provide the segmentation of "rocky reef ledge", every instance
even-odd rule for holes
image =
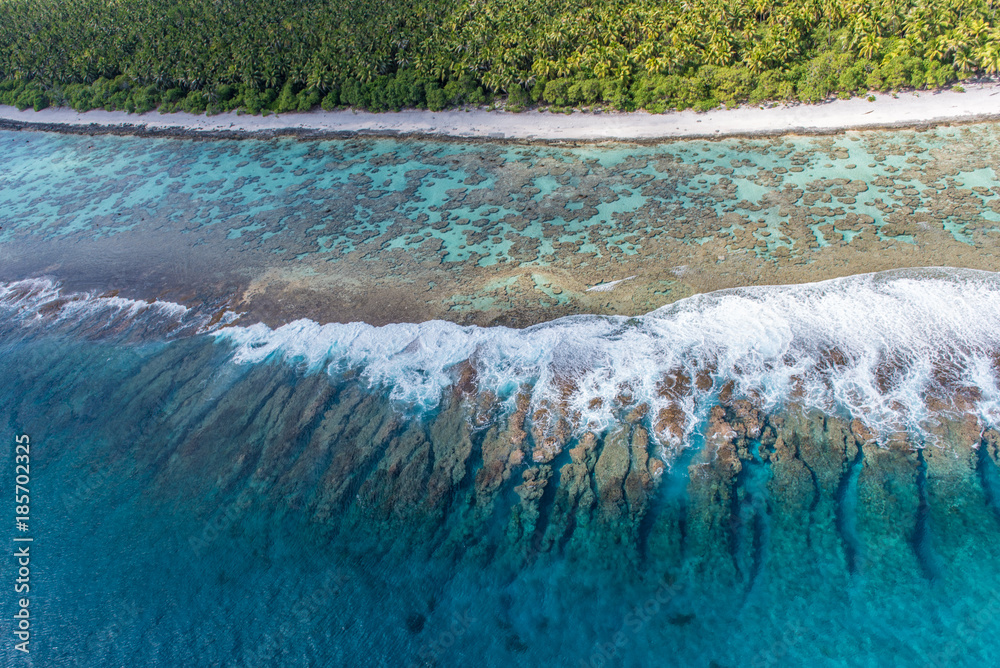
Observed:
[[[494,394],[479,391],[471,374],[460,378],[434,413],[409,417],[384,395],[350,379],[335,381],[325,374],[306,375],[280,362],[217,369],[227,356],[223,346],[195,338],[177,341],[149,358],[134,357],[127,372],[104,370],[84,389],[58,360],[32,366],[29,360],[11,369],[45,369],[32,382],[71,402],[108,391],[104,403],[120,407],[121,415],[147,415],[151,406],[160,406],[158,421],[119,419],[96,423],[92,446],[64,452],[62,458],[89,457],[134,469],[132,475],[156,480],[149,492],[181,501],[212,496],[211,508],[256,504],[359,554],[423,551],[441,558],[506,563],[512,568],[554,555],[592,567],[620,568],[623,563],[689,573],[724,586],[750,588],[765,572],[776,578],[789,569],[818,569],[847,583],[855,575],[878,580],[967,577],[955,564],[987,564],[1000,548],[1000,433],[943,404],[926,433],[875,435],[858,420],[788,405],[766,413],[749,400],[723,396],[681,446],[666,450],[650,432],[669,430],[669,415],[647,415],[646,407],[623,396],[622,420],[606,432],[574,434],[566,422],[544,408],[530,410],[526,393],[519,396],[516,410],[505,414]],[[42,438],[73,432],[77,412],[31,404],[31,393],[5,398]],[[103,358],[99,346],[88,355]]]
[[[624,395],[622,418],[605,431],[572,433],[561,420],[521,399],[511,413],[467,375],[450,388],[437,411],[414,416],[355,378],[306,373],[284,362],[232,365],[226,347],[203,336],[150,346],[112,346],[98,341],[26,340],[3,356],[0,418],[47,444],[36,475],[73,518],[112,515],[87,527],[76,559],[91,559],[110,591],[130,594],[102,604],[106,610],[140,609],[174,623],[169,611],[199,604],[207,586],[213,607],[197,618],[198,628],[229,629],[235,613],[272,620],[272,606],[246,610],[246,600],[281,600],[300,581],[309,616],[295,632],[331,634],[323,647],[350,657],[372,652],[371,634],[378,634],[378,651],[414,665],[458,665],[467,650],[489,654],[491,664],[608,666],[613,658],[674,654],[687,665],[786,665],[888,651],[924,665],[953,665],[956,658],[987,660],[992,654],[988,616],[1000,606],[1000,586],[993,566],[1000,544],[1000,433],[944,405],[924,433],[874,434],[859,420],[786,405],[765,412],[748,398],[721,397],[680,447],[665,451],[651,436],[657,417]],[[153,571],[164,589],[151,602],[134,598]],[[251,664],[263,649],[251,634],[241,646]],[[123,563],[108,546],[127,545],[132,557]],[[52,518],[47,525],[69,533],[77,524]],[[191,650],[212,657],[213,647],[199,645]],[[893,632],[918,623],[921,633]]]

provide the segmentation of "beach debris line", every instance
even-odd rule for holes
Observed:
[[[619,284],[637,278],[633,275],[625,278],[601,283],[593,286],[587,289],[586,292],[610,292]]]

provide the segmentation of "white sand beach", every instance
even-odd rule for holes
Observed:
[[[483,109],[434,112],[422,110],[376,113],[348,110],[330,112],[322,111],[254,116],[232,112],[211,116],[180,113],[163,114],[153,111],[141,115],[97,110],[81,113],[68,108],[49,108],[38,112],[0,105],[0,119],[17,123],[188,132],[280,133],[284,131],[328,133],[367,133],[381,135],[423,135],[491,139],[592,141],[613,140],[626,141],[689,137],[713,137],[799,133],[821,133],[853,129],[901,127],[1000,119],[1000,83],[966,83],[964,92],[944,90],[874,94],[874,102],[864,98],[838,99],[815,105],[797,104],[765,107],[744,106],[699,113],[690,110],[663,114],[604,112],[553,113],[538,111],[515,113]]]

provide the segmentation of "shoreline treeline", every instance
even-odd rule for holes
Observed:
[[[213,113],[241,108],[252,113],[355,107],[377,111],[484,104],[503,97],[514,111],[536,103],[555,108],[600,106],[626,110],[710,109],[721,105],[786,100],[818,102],[835,95],[847,97],[875,90],[934,87],[1000,70],[1000,23],[990,0],[786,0],[691,0],[660,2],[642,0],[424,0],[415,4],[386,0],[3,0],[0,4],[0,103],[38,109],[55,104],[82,110],[101,108],[141,112],[155,109]]]

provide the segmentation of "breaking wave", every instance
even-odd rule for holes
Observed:
[[[882,441],[897,432],[921,433],[941,412],[974,414],[985,426],[1000,422],[1000,273],[937,268],[885,272],[792,286],[739,288],[691,297],[639,317],[574,316],[524,329],[467,327],[439,321],[376,327],[360,323],[322,325],[304,319],[273,329],[262,324],[221,329],[215,335],[233,344],[236,362],[257,362],[276,357],[314,371],[357,374],[373,387],[386,388],[394,401],[416,410],[433,410],[450,386],[480,396],[494,396],[510,410],[527,402],[530,414],[543,430],[603,430],[630,413],[647,421],[662,446],[681,448],[717,402],[744,399],[766,411],[789,402],[860,419]]]
[[[59,332],[86,338],[139,341],[209,333],[230,346],[236,364],[280,359],[309,371],[359,378],[372,388],[384,389],[403,412],[434,411],[448,390],[464,393],[493,416],[520,410],[527,414],[539,436],[605,430],[624,419],[643,419],[661,445],[673,450],[684,448],[717,403],[743,399],[766,412],[790,403],[861,420],[881,442],[900,432],[925,436],[940,415],[972,414],[984,428],[1000,425],[1000,274],[957,269],[920,269],[868,274],[803,285],[741,288],[694,296],[639,317],[573,316],[523,329],[465,326],[439,321],[376,327],[362,323],[325,325],[302,319],[273,329],[263,324],[233,326],[238,314],[226,311],[210,315],[172,302],[125,299],[114,294],[65,293],[55,281],[38,279],[0,285],[0,336]]]
[[[0,335],[9,338],[40,333],[60,332],[86,338],[142,341],[154,337],[159,338],[210,332],[238,318],[238,313],[228,312],[206,314],[182,305],[167,301],[147,301],[124,298],[113,292],[99,294],[94,292],[64,292],[59,283],[47,278],[23,280],[0,285]]]

